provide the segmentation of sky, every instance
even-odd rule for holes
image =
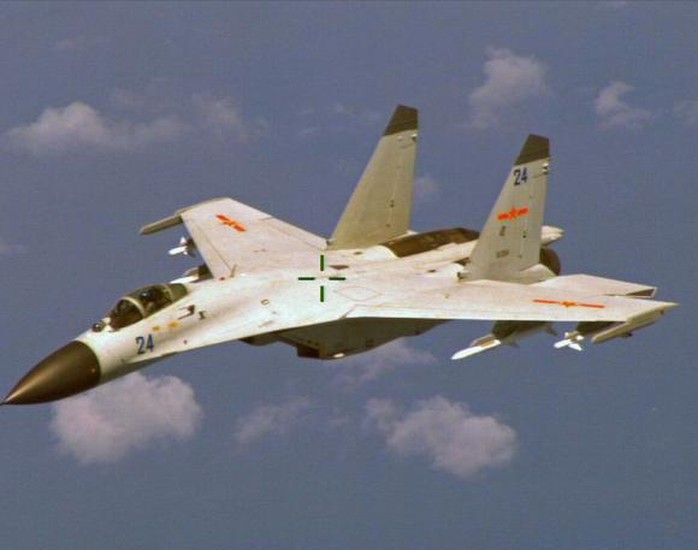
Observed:
[[[565,273],[586,273],[658,285],[661,299],[682,303],[656,326],[581,353],[554,349],[545,335],[459,363],[448,357],[491,329],[485,322],[453,322],[363,355],[329,363],[297,358],[292,348],[279,344],[258,348],[235,342],[181,355],[57,405],[0,408],[0,531],[6,548],[211,548],[289,549],[410,548],[692,549],[698,545],[698,445],[695,307],[698,107],[697,6],[693,3],[612,2],[579,3],[4,3],[0,7],[0,155],[1,384],[8,392],[29,368],[100,319],[120,296],[139,286],[176,279],[192,262],[166,255],[182,234],[175,230],[140,238],[138,228],[206,198],[229,196],[321,235],[329,236],[396,103],[420,108],[420,144],[413,229],[420,231],[457,226],[480,229],[527,133],[550,136],[553,156],[546,222],[567,232],[556,246]]]

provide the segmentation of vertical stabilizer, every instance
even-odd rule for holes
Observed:
[[[418,121],[418,111],[414,108],[398,105],[393,114],[329,242],[328,249],[362,248],[372,246],[405,234],[410,226],[413,195],[413,184],[417,145]]]
[[[529,135],[486,222],[471,256],[468,268],[469,278],[484,278],[500,280],[515,278],[515,274],[539,263],[541,244],[541,235],[547,192],[548,171],[550,158],[549,141],[545,136]]]

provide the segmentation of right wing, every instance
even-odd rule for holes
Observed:
[[[289,268],[304,267],[317,264],[319,253],[325,248],[325,239],[275,218],[268,214],[228,198],[219,198],[177,211],[173,217],[147,225],[141,229],[141,234],[150,234],[180,223],[184,223],[213,276],[217,278],[232,276],[237,269],[247,270],[260,268],[265,269],[278,268],[279,264]]]

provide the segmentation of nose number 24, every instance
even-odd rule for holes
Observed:
[[[150,352],[154,351],[154,340],[152,334],[148,334],[147,336],[136,336],[135,340],[137,347],[137,354],[140,355]]]

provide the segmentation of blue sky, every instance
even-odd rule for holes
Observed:
[[[698,131],[697,7],[692,3],[494,3],[370,4],[7,3],[0,8],[0,157],[2,161],[0,216],[2,384],[8,391],[29,368],[101,317],[119,296],[140,285],[174,279],[191,264],[166,253],[181,236],[176,231],[143,238],[137,229],[187,204],[227,195],[322,235],[329,236],[395,104],[419,107],[421,131],[414,229],[481,226],[527,133],[549,135],[554,154],[546,221],[567,231],[556,246],[566,273],[588,273],[659,285],[661,298],[682,303],[666,319],[632,338],[591,348],[583,354],[553,350],[551,338],[536,336],[520,345],[455,364],[447,357],[490,329],[483,323],[453,323],[358,358],[329,363],[301,360],[285,345],[256,348],[237,343],[191,352],[60,405],[1,408],[0,527],[7,548],[374,548],[695,548],[698,542],[695,328],[696,146]]]

